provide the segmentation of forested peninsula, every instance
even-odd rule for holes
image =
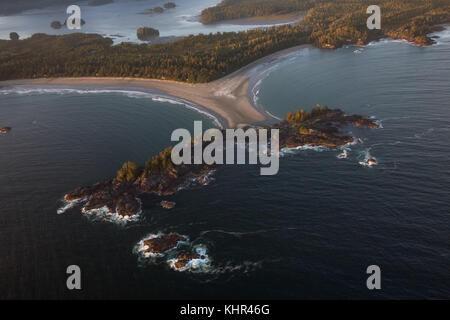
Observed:
[[[427,35],[436,29],[437,25],[450,22],[450,0],[383,0],[377,1],[382,10],[382,30],[368,30],[366,23],[368,16],[366,12],[368,6],[374,3],[370,0],[342,0],[338,2],[329,0],[239,0],[224,0],[221,4],[209,10],[222,10],[226,7],[226,14],[215,17],[211,21],[247,16],[254,16],[289,12],[307,8],[308,14],[299,24],[279,26],[239,32],[229,32],[205,35],[203,34],[188,36],[173,42],[162,44],[140,44],[124,43],[114,46],[111,39],[93,34],[75,34],[56,36],[36,34],[30,38],[22,40],[0,40],[0,80],[26,79],[53,77],[129,77],[173,80],[191,83],[204,83],[223,77],[260,58],[281,50],[303,44],[311,43],[321,48],[333,49],[348,44],[364,44],[385,37],[408,40],[418,45],[428,45],[434,42]]]

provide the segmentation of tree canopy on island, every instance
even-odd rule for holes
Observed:
[[[88,76],[134,77],[167,79],[194,83],[212,81],[232,72],[248,64],[257,59],[280,50],[308,42],[308,31],[300,26],[284,26],[277,28],[263,29],[237,33],[231,32],[206,35],[189,36],[176,41],[164,44],[140,44],[124,43],[113,46],[112,40],[95,34],[73,34],[58,36],[36,34],[26,40],[14,41],[0,40],[0,53],[0,80],[48,77],[77,77]]]
[[[371,41],[385,37],[397,39],[406,39],[420,45],[428,45],[433,42],[427,35],[434,30],[433,26],[450,21],[450,0],[378,0],[382,12],[382,30],[368,30],[366,23],[368,16],[366,12],[367,7],[372,4],[372,0],[244,0],[240,2],[225,0],[234,8],[239,8],[239,2],[251,6],[263,1],[268,3],[277,2],[284,4],[297,2],[310,7],[307,16],[297,25],[288,25],[237,32],[228,32],[206,35],[202,34],[187,36],[173,42],[162,44],[141,44],[123,43],[113,47],[111,39],[93,34],[74,34],[55,36],[36,34],[27,39],[15,41],[0,40],[0,80],[49,77],[135,77],[173,80],[194,83],[211,81],[225,76],[258,59],[280,50],[307,43],[313,43],[320,48],[335,48],[348,44],[365,44]],[[256,11],[249,14],[260,14]]]
[[[370,0],[242,0],[222,0],[217,6],[205,9],[202,13],[202,23],[210,23],[233,19],[253,17],[262,17],[275,14],[284,14],[309,10],[306,16],[301,23],[312,28],[311,39],[319,48],[336,48],[346,44],[364,44],[382,37],[390,37],[396,39],[405,39],[420,45],[426,45],[431,43],[430,39],[425,36],[431,31],[430,26],[436,25],[450,21],[450,0],[379,0],[375,2]],[[367,27],[367,8],[374,4],[380,6],[382,13],[382,31],[375,30],[369,31]]]

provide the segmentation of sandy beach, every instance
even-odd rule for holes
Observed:
[[[118,78],[104,77],[100,78],[92,77],[68,78],[46,78],[13,80],[0,82],[0,87],[23,85],[41,85],[75,87],[117,87],[121,88],[132,87],[150,88],[167,94],[174,97],[181,98],[195,104],[216,116],[225,128],[231,128],[239,127],[251,124],[263,123],[276,121],[271,116],[256,106],[253,105],[249,96],[249,85],[253,69],[263,64],[269,64],[275,61],[280,61],[283,57],[292,52],[300,50],[311,45],[303,45],[280,51],[258,60],[235,72],[221,79],[209,83],[201,84],[190,84],[172,81],[134,78]]]

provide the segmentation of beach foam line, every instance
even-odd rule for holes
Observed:
[[[212,120],[216,126],[222,129],[224,128],[220,120],[216,116],[195,104],[180,98],[171,97],[163,94],[159,94],[135,90],[107,89],[86,89],[64,88],[45,88],[37,86],[35,87],[12,87],[4,89],[0,89],[0,95],[10,95],[14,94],[21,95],[30,95],[37,94],[35,95],[55,94],[59,95],[76,94],[82,95],[95,94],[119,94],[124,95],[130,98],[139,98],[150,99],[155,102],[166,103],[183,106],[188,109],[192,110],[205,116]]]

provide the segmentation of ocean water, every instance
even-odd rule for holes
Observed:
[[[194,0],[172,1],[178,4],[176,8],[167,10],[161,14],[140,14],[146,10],[158,6],[162,6],[167,0],[117,0],[113,3],[100,6],[88,6],[86,1],[77,2],[81,9],[81,16],[87,23],[79,30],[69,30],[64,27],[58,30],[49,27],[52,21],[64,22],[68,16],[66,12],[67,6],[58,6],[29,10],[21,13],[8,16],[0,16],[0,39],[9,39],[10,32],[17,32],[23,40],[35,33],[43,33],[55,35],[77,32],[101,34],[112,38],[115,43],[126,42],[140,42],[136,35],[136,29],[145,26],[159,29],[161,37],[182,36],[201,33],[206,34],[220,32],[240,31],[267,26],[267,22],[257,22],[250,24],[242,22],[232,23],[221,23],[209,25],[203,25],[200,21],[200,15],[202,10],[208,7],[215,6],[221,0]]]
[[[169,144],[171,130],[181,127],[192,128],[194,119],[204,120],[204,127],[215,125],[210,118],[178,105],[161,102],[138,94],[106,92],[98,93],[27,91],[23,88],[4,88],[0,90],[0,126],[11,126],[14,130],[0,139],[0,298],[143,298],[150,299],[173,298],[268,298],[395,299],[448,298],[450,290],[450,211],[449,170],[450,100],[450,39],[448,31],[440,33],[439,45],[419,49],[404,42],[381,41],[363,48],[350,47],[334,51],[304,49],[259,68],[254,80],[257,103],[275,116],[282,117],[287,112],[321,103],[353,113],[372,115],[381,121],[383,129],[346,129],[365,143],[347,147],[347,158],[338,159],[341,149],[302,150],[281,159],[279,175],[261,178],[258,166],[226,166],[218,169],[215,182],[206,187],[183,191],[168,199],[178,204],[171,212],[158,208],[145,209],[141,221],[124,226],[92,221],[73,208],[62,215],[55,214],[66,191],[113,176],[124,160],[132,160],[140,163]],[[198,273],[173,271],[165,261],[150,263],[141,259],[132,251],[140,240],[148,235],[170,232],[187,235],[193,248],[207,250],[211,264]],[[82,269],[82,291],[72,292],[66,289],[66,268],[74,263]],[[368,265],[379,265],[382,273],[382,291],[369,291],[366,287]],[[380,163],[371,168],[359,164],[370,155]]]

